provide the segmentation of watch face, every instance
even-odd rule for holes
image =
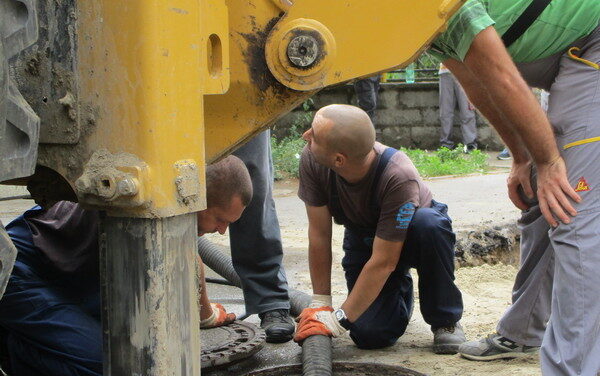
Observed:
[[[335,316],[338,321],[340,321],[346,318],[344,312],[340,309],[339,309],[335,311]]]

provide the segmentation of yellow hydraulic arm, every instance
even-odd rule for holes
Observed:
[[[227,154],[245,140],[266,127],[323,87],[405,66],[418,56],[432,39],[443,30],[448,19],[465,0],[422,0],[417,3],[406,0],[351,1],[327,0],[297,0],[292,3],[286,0],[251,0],[243,2],[228,0],[230,35],[230,65],[231,85],[229,91],[223,95],[205,97],[206,158],[209,162]]]
[[[403,0],[351,1],[297,0],[287,9],[286,13],[270,32],[265,50],[269,68],[278,81],[293,89],[302,91],[313,90],[406,65],[416,58],[445,26],[448,18],[459,8],[463,1],[459,0],[424,0],[417,2]]]

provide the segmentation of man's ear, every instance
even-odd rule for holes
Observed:
[[[344,166],[347,162],[347,158],[344,154],[340,153],[336,153],[334,159],[334,164],[335,168],[340,168]]]

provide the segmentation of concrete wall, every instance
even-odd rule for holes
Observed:
[[[406,147],[428,149],[437,149],[439,145],[439,128],[438,83],[417,83],[413,84],[395,83],[383,83],[380,88],[376,122],[375,126],[382,142],[392,147]],[[326,89],[320,92],[313,97],[314,104],[312,110],[335,103],[346,103],[356,105],[353,85],[340,85],[335,87]],[[290,128],[296,127],[298,132],[309,126],[309,120],[314,112],[307,112],[301,106],[281,119],[275,124],[273,133],[279,138],[288,136]],[[483,117],[477,114],[478,132],[478,142],[481,148],[491,150],[501,150],[503,146],[500,139]],[[458,123],[458,116],[455,116],[455,127],[453,131],[453,139],[458,143],[462,142],[462,137]]]

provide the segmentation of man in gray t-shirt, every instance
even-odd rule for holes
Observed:
[[[459,322],[463,309],[461,293],[454,283],[454,266],[453,262],[455,238],[445,205],[435,201],[410,160],[404,153],[375,142],[375,131],[367,114],[359,108],[345,105],[332,105],[320,109],[315,116],[312,126],[302,137],[309,142],[301,157],[299,197],[305,202],[309,221],[309,263],[314,295],[311,306],[302,312],[295,340],[299,342],[312,335],[339,336],[349,329],[351,338],[360,348],[378,348],[393,345],[404,332],[412,313],[413,289],[409,269],[415,267],[419,275],[419,291],[421,312],[434,333],[434,353],[456,353],[459,344],[465,341]],[[331,297],[331,243],[332,219],[345,226],[343,267],[349,291],[348,297],[338,310],[333,311]]]

